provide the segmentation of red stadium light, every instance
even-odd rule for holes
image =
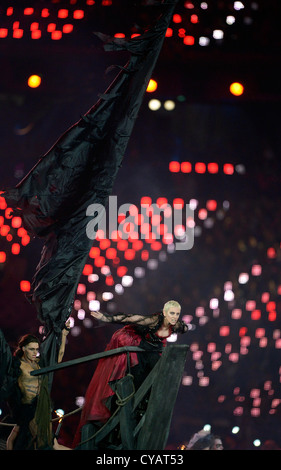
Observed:
[[[119,277],[123,277],[125,274],[126,276],[126,274],[128,270],[128,268],[124,266],[121,266],[117,268],[117,274]]]
[[[72,32],[73,30],[73,25],[71,24],[65,24],[62,29],[63,33],[68,34]]]
[[[25,234],[27,235],[25,235],[22,237],[22,241],[21,242],[23,246],[25,246],[29,244],[30,243],[30,239],[29,235]]]
[[[14,29],[13,33],[13,37],[17,39],[19,39],[23,37],[23,30],[21,29]]]
[[[95,266],[100,267],[104,266],[105,264],[105,258],[103,256],[99,256],[95,258],[95,263],[94,261]]]
[[[50,14],[48,9],[47,8],[43,8],[45,9],[42,9],[41,13],[41,17],[47,18]]]
[[[66,9],[60,9],[58,12],[58,18],[67,18],[69,13],[70,12]]]
[[[52,32],[56,30],[56,24],[54,23],[49,23],[47,27],[47,32]]]
[[[31,23],[30,27],[30,31],[33,31],[38,30],[39,27],[39,23],[38,22],[34,22],[32,23]]]
[[[273,322],[274,321],[275,321],[277,316],[276,311],[270,311],[268,315],[268,320]]]
[[[217,208],[217,201],[215,200],[208,200],[206,204],[206,208],[210,211],[215,211]]]
[[[268,258],[272,259],[276,258],[276,252],[274,248],[273,247],[269,247],[271,248],[268,248],[267,253]]]
[[[234,166],[231,164],[227,164],[229,163],[225,164],[224,163],[223,169],[224,173],[228,175],[230,175],[234,173]]]
[[[6,15],[8,16],[12,16],[14,11],[13,12],[13,7],[8,7],[7,10]]]
[[[20,253],[20,248],[21,250],[20,244],[16,243],[14,243],[11,248],[11,250],[12,254],[17,255]]]
[[[194,45],[195,41],[195,38],[192,36],[188,35],[184,37],[183,42],[186,45],[190,46]]]
[[[128,241],[126,240],[121,240],[119,241],[118,241],[117,245],[117,249],[120,251],[125,251],[128,247]]]
[[[171,161],[169,164],[169,171],[174,172],[179,172],[181,167],[180,163],[176,161]]]
[[[143,250],[141,254],[141,257],[143,261],[147,261],[149,258],[149,252],[147,250]]]
[[[9,225],[2,225],[0,229],[0,235],[4,237],[7,236],[8,232],[9,234],[10,229]]]
[[[259,320],[261,317],[261,311],[257,309],[256,309],[252,311],[251,315],[251,319],[254,320]]]
[[[100,255],[100,248],[96,247],[92,247],[90,250],[89,255],[89,257],[94,258],[95,258]]]
[[[266,306],[266,310],[269,312],[276,309],[276,302],[272,301],[269,301]]]
[[[133,260],[135,257],[135,250],[131,249],[126,249],[128,250],[125,250],[124,254],[124,258],[128,260]]]
[[[140,240],[135,240],[134,242],[133,240],[132,247],[135,251],[140,251],[143,247],[143,242]]]
[[[28,16],[33,14],[34,12],[34,8],[25,8],[24,11],[24,15]]]
[[[20,283],[20,288],[22,292],[29,292],[30,290],[30,282],[26,280],[22,280]]]
[[[77,294],[82,295],[84,295],[86,292],[86,288],[85,284],[79,283],[77,287]]]
[[[208,163],[207,168],[208,168],[208,172],[212,174],[214,174],[218,173],[219,168],[217,163]]]
[[[178,24],[182,22],[182,18],[181,15],[177,14],[174,14],[173,17],[173,22]]]
[[[4,263],[6,260],[6,253],[2,251],[1,253],[0,251],[0,263]]]
[[[186,9],[192,9],[194,8],[194,4],[190,1],[186,0],[188,1],[185,1],[184,6]]]
[[[190,173],[192,170],[192,164],[189,162],[182,162],[181,165],[181,171],[184,173]]]
[[[12,220],[11,224],[13,228],[19,228],[21,225],[22,221],[21,217],[15,216],[17,217],[13,217]]]
[[[100,242],[100,248],[101,250],[105,250],[109,247],[111,243],[109,239],[101,239]]]
[[[93,266],[89,264],[85,264],[82,274],[86,276],[87,276],[93,273]]]
[[[165,37],[172,37],[173,35],[173,29],[169,27],[168,26]]]
[[[199,19],[198,21],[198,16],[196,14],[192,14],[190,19],[191,23],[195,24],[198,23]]]
[[[8,29],[6,28],[0,28],[0,38],[3,38],[7,37],[8,33]]]
[[[178,32],[178,36],[181,38],[184,38],[186,34],[186,30],[183,28],[179,28]]]
[[[117,254],[117,250],[114,248],[108,248],[106,251],[106,256],[108,259],[112,259],[116,258]]]
[[[110,275],[106,277],[105,281],[106,285],[111,286],[115,285],[114,284],[114,280],[112,276]]]
[[[53,31],[51,34],[52,41],[53,40],[60,40],[62,37],[62,31],[55,30],[57,31]]]
[[[181,198],[175,198],[173,201],[173,207],[178,206],[177,208],[180,208],[178,207],[183,208],[184,206],[184,200]]]
[[[200,173],[198,174],[202,174],[206,172],[206,164],[202,162],[198,162],[196,163],[195,164],[195,172]]]
[[[76,19],[82,19],[84,16],[84,11],[82,10],[74,10],[73,14],[73,18]]]
[[[40,39],[42,34],[40,30],[35,30],[31,32],[31,38],[37,40],[35,39]]]
[[[147,197],[142,197],[140,203],[141,201],[141,205],[151,205],[152,201],[151,197],[145,196]]]

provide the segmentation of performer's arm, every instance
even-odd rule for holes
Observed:
[[[62,361],[64,354],[65,351],[66,337],[67,336],[69,332],[70,320],[68,320],[63,330],[62,331],[62,336],[61,343],[58,355],[58,363],[60,363]]]
[[[130,314],[128,315],[121,313],[114,315],[108,315],[98,311],[94,311],[90,313],[93,317],[104,322],[117,323],[126,323],[126,324],[130,323],[135,324],[152,326],[156,324],[157,324],[158,319],[158,315],[156,314],[148,316],[136,314]]]

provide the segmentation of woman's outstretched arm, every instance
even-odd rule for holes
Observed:
[[[152,326],[156,325],[159,317],[158,314],[149,315],[149,316],[137,314],[127,314],[119,313],[115,315],[109,315],[98,311],[94,311],[90,314],[96,319],[104,322],[117,323],[129,323],[143,325]]]

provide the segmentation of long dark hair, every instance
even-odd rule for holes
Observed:
[[[20,358],[23,356],[23,352],[22,348],[32,342],[36,342],[36,343],[40,344],[40,343],[39,339],[35,336],[31,334],[27,334],[23,336],[19,340],[17,348],[14,353],[14,356]]]

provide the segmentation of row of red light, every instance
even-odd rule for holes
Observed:
[[[68,34],[72,32],[74,27],[72,23],[64,24],[61,29],[57,29],[56,23],[52,22],[47,25],[47,32],[51,34],[51,39],[58,40],[62,38],[63,34]],[[78,9],[70,12],[69,10],[65,9],[59,9],[57,15],[58,19],[66,19],[72,16],[73,20],[80,20],[84,18],[85,14],[84,10]],[[29,28],[32,39],[40,39],[42,36],[42,28],[40,29],[39,21],[35,21],[31,23]],[[24,34],[24,30],[20,26],[20,21],[14,21],[12,27],[12,37],[16,39],[22,38]],[[0,38],[6,38],[9,34],[9,30],[5,27],[0,27]],[[35,12],[34,8],[25,8],[22,13],[26,16],[32,16]],[[43,18],[47,18],[50,16],[50,12],[48,8],[42,8],[40,15]],[[7,16],[12,17],[14,14],[14,10],[12,6],[7,9]]]
[[[137,256],[137,252],[139,252],[138,258],[143,262],[148,262],[156,257],[150,252],[160,252],[163,248],[163,244],[171,243],[171,239],[166,239],[166,234],[165,230],[161,231],[162,241],[155,240],[155,234],[151,232],[151,225],[160,223],[159,214],[155,214],[149,209],[150,220],[151,224],[147,224],[146,236],[144,240],[136,239],[130,237],[127,239],[122,238],[122,231],[118,231],[111,234],[111,239],[105,238],[105,234],[100,230],[97,234],[96,240],[100,245],[92,247],[89,254],[89,258],[93,260],[93,263],[89,262],[84,266],[83,275],[87,277],[89,282],[92,283],[92,278],[95,267],[100,269],[101,273],[105,275],[104,283],[108,286],[113,286],[121,279],[128,274],[128,268],[125,263],[134,260]],[[132,209],[135,217],[135,224],[143,224],[142,214],[138,212],[136,206],[132,205]],[[159,197],[156,202],[156,206],[163,209],[168,207],[168,199],[164,197]],[[211,211],[217,210],[217,201],[209,199],[206,203],[206,208]],[[141,197],[141,206],[151,206],[152,200],[150,196]],[[183,207],[185,201],[181,198],[175,198],[171,204],[175,207]],[[81,284],[77,290],[77,294],[86,294],[86,284]],[[122,224],[125,215],[121,214],[118,219],[118,223]],[[198,218],[203,220],[205,217],[200,217],[200,211],[205,209],[199,209],[198,214]],[[111,272],[113,267],[115,274],[114,277]],[[108,263],[113,266],[109,269]],[[103,271],[106,267],[108,272]],[[113,279],[116,275],[118,279]],[[123,257],[123,264],[121,260]]]
[[[194,163],[194,171],[199,174],[203,174],[207,172],[211,174],[217,174],[219,171],[219,165],[214,162],[209,163],[199,162]],[[169,171],[173,173],[180,173],[178,172],[187,173],[191,173],[193,170],[193,166],[191,162],[185,161],[186,162],[171,161],[169,164]],[[224,163],[222,169],[223,173],[227,175],[232,175],[234,172],[234,165],[230,163]]]

